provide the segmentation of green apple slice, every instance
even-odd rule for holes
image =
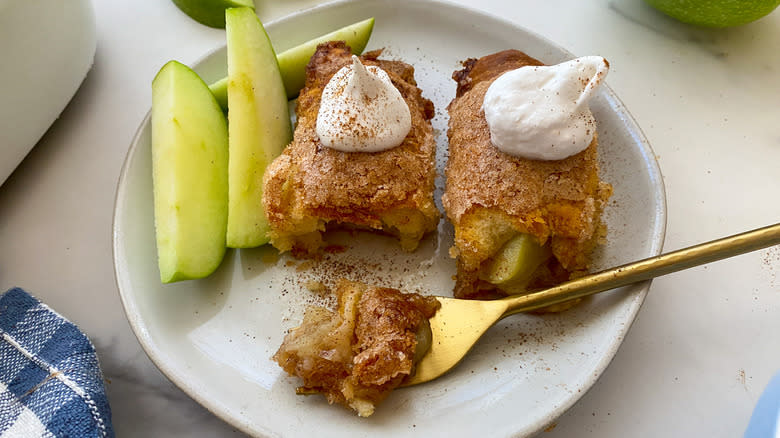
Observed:
[[[195,20],[204,25],[216,28],[225,28],[225,10],[234,7],[254,7],[253,0],[172,0],[177,7],[186,14]]]
[[[170,61],[162,67],[152,82],[152,110],[151,114],[153,186],[156,237],[161,281],[165,283],[205,277],[218,267],[225,253],[227,214],[228,172],[228,129],[224,115],[204,81],[188,67],[175,61]]]
[[[481,278],[493,284],[503,291],[511,294],[524,292],[527,285],[534,271],[552,255],[549,245],[541,246],[534,237],[529,234],[522,233],[517,235],[508,241],[494,258],[487,268],[482,271]]]
[[[223,111],[228,111],[228,98],[227,94],[228,82],[228,78],[224,77],[208,86],[213,95]]]
[[[305,68],[316,49],[317,45],[327,41],[342,40],[351,47],[352,52],[357,55],[361,54],[365,48],[371,35],[375,21],[373,17],[339,29],[333,32],[318,37],[278,54],[277,58],[284,83],[288,99],[294,99],[303,87],[305,80]],[[227,89],[227,77],[213,83],[209,87],[224,110],[228,110]]]
[[[227,239],[227,246],[237,248],[255,247],[267,243],[269,226],[262,206],[263,176],[267,165],[280,154],[284,147],[291,141],[292,132],[287,100],[275,53],[264,28],[251,8],[231,8],[226,11],[227,56],[228,66],[229,138],[229,178]]]
[[[369,19],[358,22],[322,36],[311,40],[292,49],[282,52],[278,57],[280,68],[283,73],[283,78],[288,99],[294,99],[303,87],[305,82],[305,71],[311,57],[319,44],[330,41],[344,41],[350,46],[353,53],[357,55],[361,54],[365,48],[373,30],[374,18]]]

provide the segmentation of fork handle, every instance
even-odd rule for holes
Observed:
[[[780,223],[697,245],[602,271],[572,280],[551,288],[529,294],[504,298],[507,303],[507,308],[502,317],[521,312],[529,311],[555,304],[657,277],[707,263],[727,258],[775,245],[780,243]]]

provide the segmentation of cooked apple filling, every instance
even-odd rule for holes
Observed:
[[[370,286],[342,279],[337,286],[338,308],[336,312],[320,307],[307,308],[302,324],[288,333],[273,359],[289,374],[301,378],[304,384],[296,390],[300,394],[322,393],[330,403],[341,404],[354,410],[362,417],[372,415],[376,405],[386,398],[392,390],[400,385],[406,377],[413,374],[415,365],[430,347],[431,337],[429,321],[441,304],[434,298],[412,293],[406,294],[395,289]]]

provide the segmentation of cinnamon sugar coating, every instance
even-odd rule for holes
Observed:
[[[317,136],[315,127],[322,93],[329,80],[341,67],[351,64],[351,51],[342,41],[320,44],[307,67],[305,86],[297,100],[297,123],[293,141],[278,158],[269,165],[265,174],[263,203],[272,229],[271,242],[280,250],[298,249],[305,253],[315,252],[321,244],[320,234],[328,223],[345,223],[398,235],[405,250],[413,250],[425,232],[434,230],[440,216],[433,202],[435,141],[430,120],[434,114],[433,104],[423,97],[415,81],[413,67],[400,61],[380,60],[381,51],[367,52],[360,59],[367,66],[374,65],[384,69],[409,106],[413,126],[400,146],[381,152],[343,152],[324,147]]]
[[[454,73],[453,78],[457,83],[456,98],[449,104],[449,159],[446,170],[446,188],[442,200],[447,214],[455,227],[455,247],[452,252],[458,257],[458,277],[455,296],[465,297],[477,295],[482,284],[478,281],[478,270],[516,233],[532,233],[542,245],[550,239],[555,262],[563,267],[568,275],[587,270],[590,253],[604,231],[600,218],[602,208],[612,188],[599,180],[597,135],[584,151],[562,160],[542,161],[515,157],[504,153],[492,145],[488,126],[481,108],[486,91],[493,81],[504,72],[526,66],[543,65],[540,61],[516,50],[508,50],[464,62],[464,68]],[[565,280],[557,267],[548,266],[547,270],[556,272],[555,280]]]
[[[286,372],[303,380],[299,393],[322,393],[330,403],[338,403],[353,409],[361,416],[371,416],[376,405],[383,400],[414,371],[418,331],[427,327],[428,321],[441,305],[434,297],[426,297],[416,294],[405,294],[395,289],[370,286],[341,279],[335,292],[339,295],[339,307],[337,313],[321,308],[308,309],[301,326],[288,333],[274,358]]]

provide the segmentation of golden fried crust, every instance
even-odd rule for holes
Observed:
[[[488,126],[481,108],[487,89],[498,76],[507,71],[526,66],[543,65],[540,61],[516,50],[509,50],[464,62],[464,68],[454,73],[453,78],[457,83],[456,98],[449,104],[449,159],[446,170],[447,179],[443,203],[448,216],[455,226],[456,238],[454,254],[458,256],[458,277],[456,296],[467,296],[474,291],[476,272],[484,261],[493,256],[508,239],[517,232],[534,234],[541,244],[552,238],[553,253],[567,271],[587,269],[588,255],[601,226],[600,217],[601,208],[611,191],[609,185],[599,181],[597,155],[597,135],[584,151],[562,160],[544,161],[519,158],[503,153],[492,145]],[[494,223],[489,237],[485,237],[478,225],[488,216]]]
[[[322,308],[308,309],[301,325],[288,334],[273,359],[288,373],[303,379],[303,386],[298,390],[304,393],[321,392],[330,403],[338,403],[353,409],[363,416],[372,415],[375,405],[387,397],[392,390],[400,385],[404,378],[412,374],[417,343],[416,334],[441,305],[437,299],[416,294],[404,294],[396,289],[375,287],[341,279],[335,292],[340,296],[338,314]]]
[[[354,348],[355,353],[353,373],[359,385],[383,385],[389,382],[394,382],[400,384],[401,380],[412,373],[415,348],[417,343],[415,335],[422,322],[433,316],[440,304],[435,298],[422,296],[417,294],[401,294],[397,289],[372,287],[365,290],[362,295],[358,307],[358,319],[355,330],[357,341]]]
[[[482,82],[491,82],[504,72],[524,66],[540,66],[544,64],[538,60],[529,56],[526,54],[517,50],[506,50],[483,57],[479,59],[471,58],[463,62],[463,69],[454,72],[452,78],[457,82],[456,97],[459,97],[471,89],[473,85]]]
[[[412,119],[412,129],[400,146],[386,151],[371,153],[346,153],[322,146],[315,129],[322,93],[330,78],[342,67],[351,63],[351,50],[342,42],[329,42],[319,46],[307,67],[306,85],[300,94],[296,110],[297,122],[293,141],[279,157],[267,168],[264,179],[264,205],[272,230],[272,244],[274,236],[295,231],[301,217],[313,217],[328,221],[342,222],[381,230],[383,216],[395,209],[421,210],[428,221],[425,232],[433,230],[439,218],[433,202],[435,141],[430,120],[434,115],[433,104],[421,96],[421,90],[416,86],[413,67],[399,61],[378,60],[381,51],[368,52],[360,58],[364,64],[378,66],[385,70],[409,106]]]
[[[446,171],[447,185],[443,201],[449,218],[457,225],[462,215],[474,205],[502,210],[512,216],[520,216],[533,212],[551,202],[560,201],[584,202],[598,190],[597,142],[595,138],[589,147],[580,153],[562,160],[542,161],[515,157],[502,152],[492,145],[488,126],[481,108],[487,89],[501,73],[527,65],[540,65],[541,63],[517,51],[507,51],[518,54],[513,57],[507,55],[506,51],[467,62],[467,67],[452,76],[458,80],[459,97],[454,98],[449,107],[450,119],[448,131],[450,154]]]

